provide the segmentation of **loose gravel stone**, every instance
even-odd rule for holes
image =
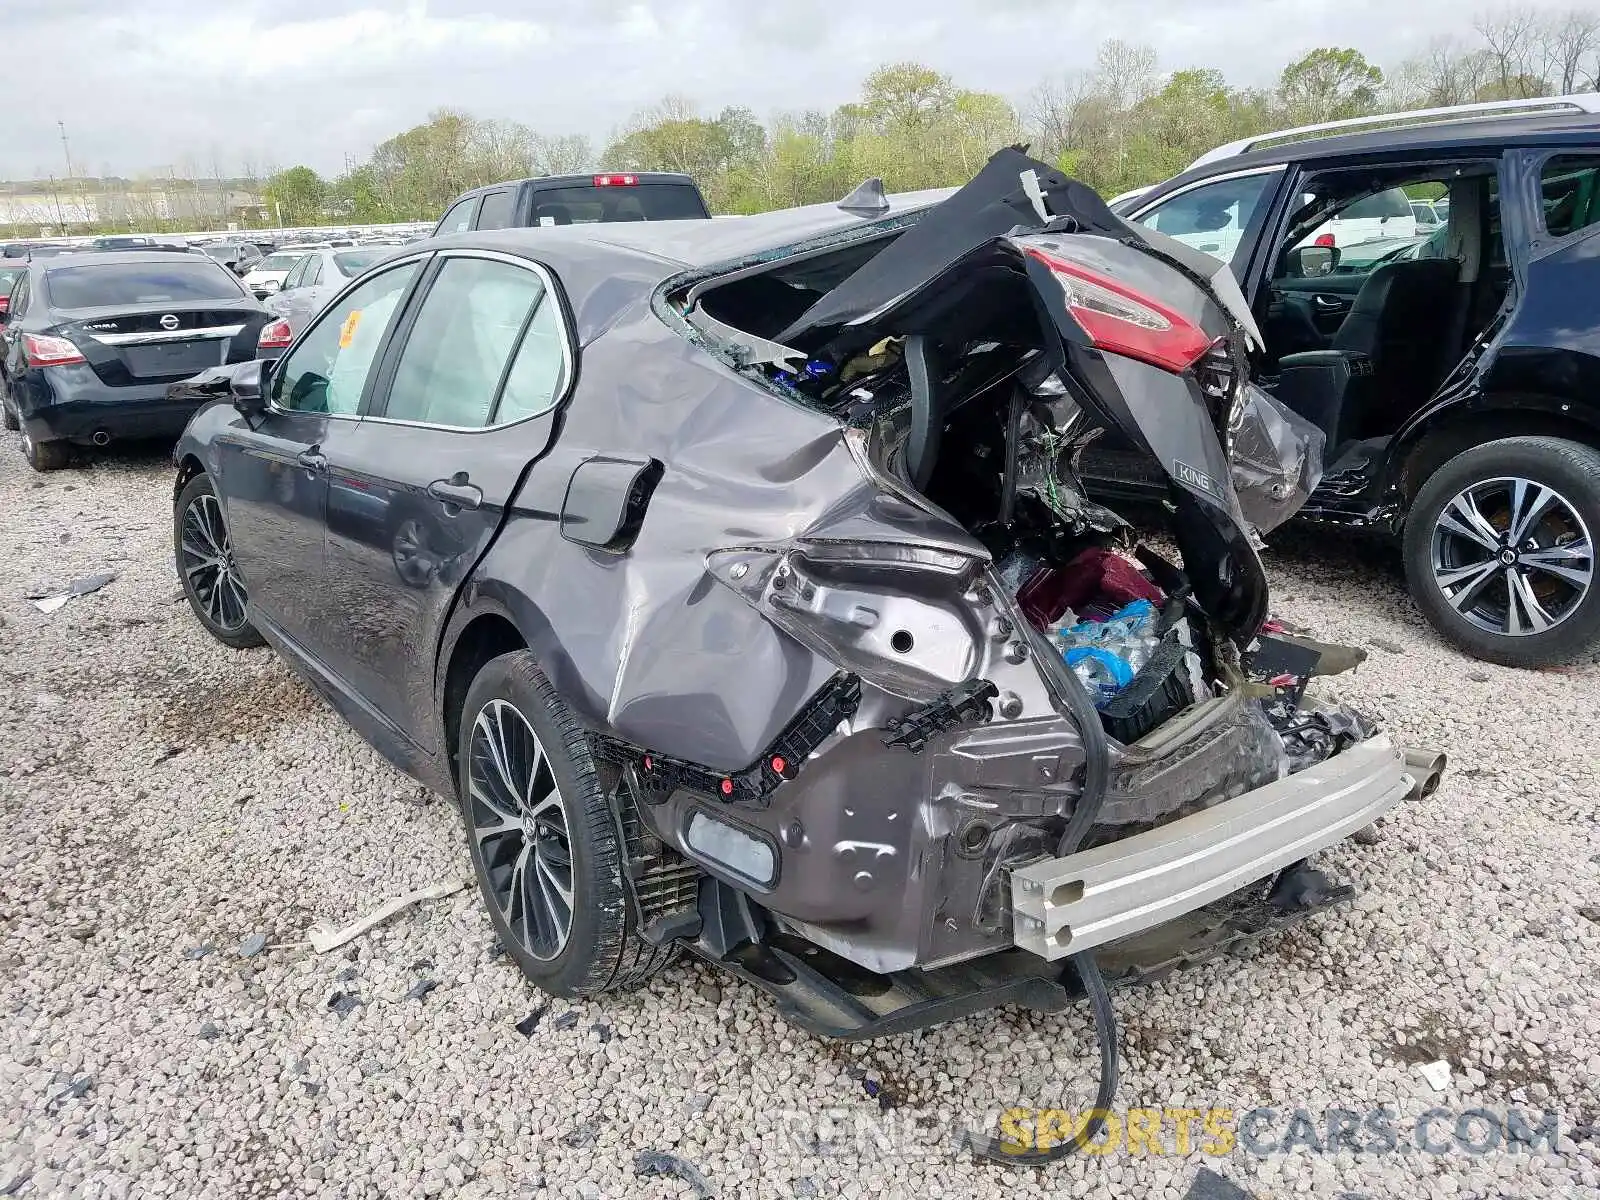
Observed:
[[[1352,675],[1318,682],[1322,693],[1364,707],[1406,744],[1448,752],[1451,765],[1437,794],[1395,811],[1373,845],[1342,844],[1318,862],[1360,890],[1351,903],[1190,971],[1113,996],[1122,1031],[1122,1106],[1333,1110],[1554,1107],[1570,1136],[1540,1155],[1205,1154],[1203,1137],[1179,1154],[1167,1122],[1162,1153],[1076,1158],[1043,1172],[976,1163],[952,1149],[962,1129],[991,1132],[1010,1106],[1083,1107],[1094,1086],[1093,1029],[1083,1009],[1047,1016],[1007,1009],[868,1044],[826,1044],[787,1024],[756,989],[688,960],[633,994],[551,1004],[517,972],[472,890],[411,910],[325,958],[302,946],[313,926],[343,927],[387,900],[467,869],[458,816],[390,768],[269,651],[231,652],[204,635],[176,591],[171,554],[171,467],[161,456],[100,458],[91,466],[36,477],[7,436],[0,447],[0,829],[0,1194],[64,1198],[310,1196],[329,1199],[689,1197],[686,1181],[635,1177],[635,1155],[648,1148],[695,1165],[724,1197],[851,1197],[881,1200],[1122,1195],[1182,1200],[1204,1165],[1250,1196],[1561,1200],[1600,1196],[1600,1139],[1581,1130],[1600,1110],[1600,910],[1595,910],[1600,833],[1600,669],[1524,673],[1466,660],[1425,629],[1385,556],[1323,535],[1273,535],[1274,611],[1320,639],[1383,649]],[[46,616],[21,597],[26,587],[115,571],[117,581]],[[346,964],[360,963],[359,1002],[340,1019],[327,1006]],[[1450,1091],[1435,1095],[1412,1065],[1451,1062]],[[244,962],[230,951],[257,932],[274,945]],[[405,998],[420,977],[441,985],[423,1004]]]

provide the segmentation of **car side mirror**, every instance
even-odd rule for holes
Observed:
[[[1332,274],[1341,260],[1341,251],[1336,247],[1311,245],[1294,247],[1285,252],[1281,275],[1290,277],[1315,278]]]
[[[233,371],[228,384],[228,394],[233,405],[240,414],[251,419],[263,415],[267,407],[266,389],[270,364],[263,360],[257,359],[240,365]]]

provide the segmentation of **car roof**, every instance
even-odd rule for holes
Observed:
[[[868,219],[840,209],[837,203],[826,203],[720,220],[691,219],[668,221],[597,222],[449,234],[430,240],[436,244],[511,249],[533,257],[580,253],[583,246],[601,246],[637,254],[686,268],[716,264],[822,236],[837,230],[859,228],[924,209],[949,197],[956,189],[944,188],[889,195],[889,209]]]
[[[67,266],[135,264],[170,265],[176,256],[170,251],[145,250],[78,251],[36,260],[42,268],[51,270]],[[205,256],[190,256],[191,261],[214,261]]]
[[[1187,170],[1150,190],[1164,192],[1176,181],[1190,182],[1212,176],[1247,171],[1256,167],[1367,158],[1423,150],[1465,154],[1485,150],[1499,151],[1516,146],[1556,146],[1591,143],[1600,132],[1600,118],[1588,113],[1555,113],[1530,116],[1506,116],[1426,123],[1307,138],[1214,160]]]

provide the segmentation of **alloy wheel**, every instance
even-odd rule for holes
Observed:
[[[247,595],[234,558],[226,524],[217,498],[209,493],[194,496],[184,511],[180,544],[181,565],[186,580],[210,621],[220,630],[231,634],[243,628],[247,620]]]
[[[469,824],[482,860],[489,895],[511,932],[530,955],[544,962],[556,958],[568,944],[574,914],[572,842],[565,806],[548,756],[525,716],[511,703],[495,698],[480,710],[472,731],[467,778]]]
[[[1476,482],[1459,492],[1441,511],[1431,537],[1431,563],[1434,579],[1448,603],[1470,623],[1492,634],[1520,637],[1544,633],[1562,622],[1580,607],[1595,580],[1591,534],[1574,505],[1555,489],[1525,478],[1509,475]]]

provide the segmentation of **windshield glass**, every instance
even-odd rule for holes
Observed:
[[[239,300],[243,290],[233,276],[217,265],[176,257],[169,263],[126,263],[62,267],[46,272],[45,283],[52,307],[63,309],[213,300]]]
[[[219,244],[204,247],[204,252],[211,257],[221,260],[232,260],[238,258],[240,254],[240,246],[229,244]]]
[[[288,272],[304,255],[300,253],[286,254],[271,254],[253,268],[256,272]]]
[[[345,278],[352,278],[383,256],[383,250],[354,250],[335,253],[332,258],[338,270]]]

